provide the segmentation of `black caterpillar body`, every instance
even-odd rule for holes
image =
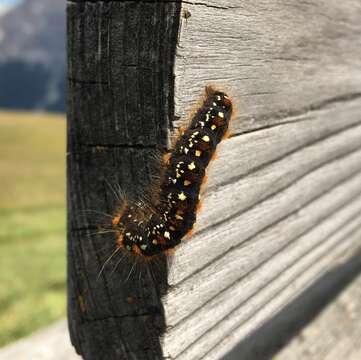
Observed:
[[[158,200],[153,206],[156,211],[138,211],[135,206],[124,206],[123,211],[114,218],[113,225],[118,234],[117,244],[133,254],[151,257],[176,247],[184,236],[191,231],[196,220],[197,207],[199,206],[201,186],[205,179],[206,168],[214,155],[218,144],[225,137],[232,114],[232,102],[226,94],[208,87],[206,91],[206,96],[202,106],[198,110],[192,119],[189,126],[178,138],[164,165],[164,171],[161,176]]]

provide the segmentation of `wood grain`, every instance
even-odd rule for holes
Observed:
[[[330,304],[307,326],[282,350],[275,357],[280,360],[294,360],[303,358],[311,360],[321,358],[326,360],[347,359],[358,359],[361,355],[361,350],[359,342],[361,331],[360,326],[360,306],[359,302],[361,297],[361,277],[359,276]]]
[[[71,340],[76,350],[85,360],[138,359],[162,359],[160,338],[165,328],[164,312],[160,297],[166,288],[167,266],[165,259],[158,259],[159,275],[155,280],[147,270],[135,267],[124,259],[120,267],[121,252],[108,261],[115,248],[115,236],[109,230],[112,215],[121,204],[121,189],[130,197],[141,194],[148,185],[156,167],[154,153],[166,147],[171,114],[173,114],[173,78],[172,74],[179,16],[179,4],[170,2],[106,1],[68,1],[67,15],[68,27],[68,67],[69,89],[68,125],[68,318]],[[100,271],[104,264],[108,265],[105,272]]]
[[[360,228],[361,220],[358,216],[360,212],[360,175],[358,174],[350,182],[342,183],[334,189],[297,213],[256,236],[249,239],[247,243],[233,249],[188,279],[183,284],[177,285],[174,292],[170,291],[166,308],[168,324],[175,324],[165,338],[165,346],[170,349],[170,355],[174,357],[179,349],[183,349],[192,344],[194,350],[193,355],[200,352],[201,342],[205,346],[213,343],[210,339],[211,333],[220,340],[225,336],[226,325],[222,322],[228,317],[229,326],[237,326],[238,324],[232,314],[236,311],[241,314],[248,315],[252,325],[252,315],[257,309],[253,303],[256,299],[266,308],[270,297],[274,296],[275,292],[268,293],[267,288],[271,283],[277,289],[281,285],[279,277],[283,272],[287,272],[291,264],[297,264],[298,259],[303,259],[308,253],[316,254],[317,247],[330,241],[330,237],[336,230],[345,231],[347,222],[353,221],[352,226]],[[358,203],[347,204],[358,194]],[[359,236],[355,238],[355,246],[361,246]],[[196,335],[202,335],[204,340],[198,339],[194,342]],[[191,340],[187,334],[192,328],[192,336]],[[341,208],[341,212],[337,211],[332,214],[332,210]],[[294,279],[287,285],[292,288]],[[337,250],[330,248],[327,254]],[[344,191],[350,191],[349,195],[345,195]],[[326,224],[321,221],[326,218]],[[345,235],[344,243],[348,239]],[[218,325],[222,330],[217,329]]]
[[[68,151],[69,229],[69,321],[73,344],[85,359],[222,359],[240,342],[246,343],[253,333],[272,321],[290,303],[304,294],[307,288],[353,257],[361,248],[361,38],[361,4],[357,1],[234,1],[218,0],[149,2],[121,1],[108,2],[70,1],[68,6],[69,56],[69,146]],[[97,282],[100,269],[115,247],[112,236],[90,235],[99,229],[99,219],[93,210],[111,214],[120,203],[118,186],[130,195],[144,194],[156,169],[153,152],[167,146],[171,129],[185,124],[207,84],[213,84],[230,94],[238,107],[233,124],[233,136],[221,144],[217,159],[212,163],[194,235],[182,244],[168,261],[161,259],[160,281],[151,277],[152,265],[142,271],[135,270],[137,281],[128,281],[134,267],[112,260]]]
[[[321,276],[326,274],[325,270],[330,270],[334,268],[334,264],[346,261],[355,253],[360,250],[360,240],[361,232],[359,228],[352,233],[346,233],[346,238],[339,238],[337,242],[342,243],[331,253],[328,248],[322,256],[314,259],[309,263],[304,265],[301,271],[292,278],[290,287],[284,291],[278,289],[277,294],[274,298],[268,299],[267,306],[263,304],[259,306],[259,311],[252,317],[251,321],[245,322],[244,326],[237,326],[236,322],[243,319],[243,315],[242,311],[238,310],[232,313],[232,317],[227,317],[228,321],[224,321],[221,327],[217,329],[217,332],[225,330],[232,330],[225,336],[220,337],[218,332],[216,339],[220,341],[211,349],[204,356],[205,359],[216,358],[221,358],[248,333],[260,326],[266,321],[271,320],[274,315],[281,311],[285,304],[291,301],[298,296],[304,291]],[[229,324],[233,321],[233,326]],[[315,263],[315,266],[310,266]]]
[[[360,150],[356,150],[350,154],[336,158],[334,162],[330,161],[310,172],[302,175],[288,186],[261,201],[245,209],[240,202],[236,202],[235,208],[229,208],[231,193],[228,198],[227,193],[218,192],[219,200],[215,193],[212,198],[206,199],[203,213],[206,217],[208,208],[218,212],[224,219],[217,225],[212,225],[209,230],[205,229],[195,233],[191,241],[179,249],[173,262],[174,271],[172,273],[171,284],[176,284],[188,276],[236,246],[251,238],[262,230],[277,222],[286,218],[291,214],[298,212],[308,203],[330,189],[334,185],[348,178],[360,169]],[[227,242],[216,242],[217,237],[222,237],[222,234],[227,234]],[[215,206],[222,203],[223,207],[214,210]],[[272,180],[267,187],[272,187],[274,182]],[[238,189],[237,183],[232,190]],[[312,162],[312,157],[307,158]],[[239,231],[240,225],[243,231]],[[211,248],[211,252],[205,250]],[[355,146],[359,147],[357,141]]]
[[[175,66],[175,96],[176,126],[181,124],[200,96],[204,84],[217,84],[235,98],[238,109],[233,124],[233,137],[223,143],[209,174],[209,180],[194,236],[182,245],[173,257],[169,281],[171,286],[164,300],[168,330],[164,337],[163,348],[166,356],[178,359],[219,359],[271,319],[310,285],[321,278],[343,258],[348,259],[360,249],[361,141],[361,85],[360,39],[356,39],[354,31],[360,27],[361,5],[353,1],[342,4],[335,2],[250,2],[203,1],[199,2],[185,1],[182,10],[189,12],[187,19],[182,20]]]
[[[288,115],[306,114],[314,109],[321,109],[331,103],[341,102],[360,97],[360,74],[361,60],[359,54],[361,40],[358,34],[360,30],[361,4],[356,0],[350,0],[343,4],[336,0],[326,1],[309,1],[300,3],[296,1],[277,1],[263,0],[255,2],[251,0],[229,2],[225,0],[204,0],[199,2],[187,1],[183,2],[183,7],[192,15],[182,21],[175,67],[176,81],[175,96],[176,100],[175,107],[177,117],[185,117],[197,101],[205,84],[212,83],[223,87],[237,99],[239,109],[235,128],[236,132],[243,132],[284,122]]]

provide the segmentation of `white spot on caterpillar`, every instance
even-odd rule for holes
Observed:
[[[187,198],[185,194],[182,192],[179,194],[178,195],[178,199],[182,201],[183,201]]]
[[[195,166],[194,162],[192,162],[192,163],[188,165],[188,169],[192,171],[193,170],[197,167]]]

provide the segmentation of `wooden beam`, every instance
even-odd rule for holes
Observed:
[[[361,325],[359,320],[361,316],[360,311],[361,308],[359,302],[361,298],[361,278],[359,275],[354,282],[350,285],[306,327],[280,352],[277,355],[277,359],[281,360],[306,359],[312,360],[321,358],[326,360],[349,359],[359,359],[361,356],[361,349],[359,341],[361,334]]]
[[[121,190],[131,197],[143,192],[149,185],[154,169],[154,153],[166,147],[170,121],[170,117],[173,113],[173,66],[179,15],[179,4],[170,2],[111,1],[68,1],[67,15],[68,21],[68,65],[69,87],[68,132],[68,315],[71,340],[77,352],[87,359],[159,359],[162,353],[160,337],[166,327],[160,298],[166,286],[167,274],[165,259],[159,258],[160,275],[155,281],[148,270],[131,278],[134,266],[125,267],[126,260],[119,266],[120,257],[114,256],[111,262],[107,262],[116,247],[114,233],[107,232],[111,226],[111,216],[120,205]],[[106,262],[108,266],[105,272],[100,271]]]
[[[170,274],[171,288],[165,298],[165,312],[169,329],[165,335],[163,348],[166,356],[178,359],[220,359],[237,344],[274,316],[294,298],[342,259],[352,256],[360,248],[361,142],[361,75],[360,40],[354,31],[360,29],[361,9],[359,2],[298,2],[248,1],[236,2],[207,0],[199,2],[183,2],[183,13],[188,15],[182,20],[175,66],[175,109],[177,118],[185,118],[199,98],[204,84],[215,84],[228,91],[238,104],[237,116],[233,123],[234,136],[223,144],[211,169],[203,207],[194,236],[175,253]],[[185,120],[178,120],[175,124],[180,125]]]
[[[347,261],[361,248],[361,117],[361,57],[360,49],[361,7],[358,1],[252,1],[203,0],[175,2],[95,2],[73,1],[68,3],[70,107],[69,114],[69,317],[72,342],[85,359],[116,359],[125,358],[220,359],[259,328],[268,323],[284,308],[338,263]],[[99,217],[89,210],[112,213],[119,204],[114,186],[119,186],[131,196],[146,190],[156,169],[152,154],[153,150],[166,148],[170,130],[186,122],[208,83],[224,89],[237,103],[237,114],[233,122],[233,137],[220,145],[217,159],[212,164],[204,197],[204,207],[199,214],[194,236],[182,244],[167,262],[162,258],[159,284],[145,271],[138,281],[129,282],[129,268],[123,264],[112,273],[118,262],[112,261],[97,282],[97,275],[114,248],[114,239],[91,235],[100,226]]]
[[[234,125],[236,133],[249,131],[288,121],[290,115],[305,114],[315,109],[323,109],[328,105],[360,97],[360,50],[361,40],[359,36],[361,5],[357,0],[351,0],[341,3],[337,0],[300,2],[294,1],[277,1],[263,0],[255,2],[251,0],[229,2],[228,0],[183,1],[183,12],[189,15],[182,20],[175,67],[176,81],[175,93],[176,103],[175,109],[177,117],[187,117],[202,92],[205,83],[217,84],[227,89],[238,101],[238,115]]]

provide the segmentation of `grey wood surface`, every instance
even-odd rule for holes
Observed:
[[[339,1],[202,0],[177,2],[93,2],[73,1],[68,4],[70,101],[69,114],[69,319],[73,343],[86,359],[154,358],[191,359],[221,359],[238,344],[275,317],[284,308],[329,271],[352,258],[361,248],[361,37],[361,3],[355,0]],[[100,219],[86,209],[110,213],[118,203],[110,190],[119,186],[131,194],[144,192],[153,169],[152,150],[166,147],[168,130],[186,122],[208,83],[222,88],[234,99],[238,109],[233,124],[233,136],[219,146],[218,158],[211,164],[203,205],[192,239],[184,242],[169,260],[160,262],[160,285],[145,273],[136,281],[124,281],[130,270],[123,264],[112,274],[113,262],[96,281],[99,270],[112,249],[112,240],[89,234],[97,230]]]
[[[361,4],[356,1],[339,2],[335,1],[212,1],[183,2],[183,13],[188,15],[182,19],[175,65],[175,111],[177,117],[186,118],[197,102],[205,84],[214,84],[224,89],[235,99],[238,109],[233,124],[233,137],[222,144],[217,159],[212,165],[201,211],[194,236],[175,253],[170,274],[171,287],[165,298],[165,314],[169,328],[164,337],[163,349],[166,356],[179,359],[221,359],[238,343],[271,319],[309,286],[344,259],[351,257],[361,246],[360,208],[361,200],[361,54],[360,50]]]
[[[183,7],[191,16],[183,20],[178,44],[175,70],[176,78],[176,116],[186,116],[201,94],[205,83],[219,84],[233,94],[239,104],[238,121],[234,123],[236,132],[244,132],[289,120],[286,115],[306,114],[310,110],[323,107],[330,103],[346,101],[355,97],[360,97],[360,57],[359,51],[361,40],[359,36],[361,3],[357,0],[349,0],[341,2],[336,0],[306,1],[307,2],[262,0],[256,2],[251,0],[204,0],[199,2],[187,1],[183,2]]]
[[[274,358],[278,360],[321,359],[327,360],[354,359],[356,360],[361,358],[361,347],[360,343],[361,331],[361,308],[360,304],[361,294],[361,276],[358,276],[339,296],[316,317],[309,325],[302,329],[298,335],[282,350]]]

